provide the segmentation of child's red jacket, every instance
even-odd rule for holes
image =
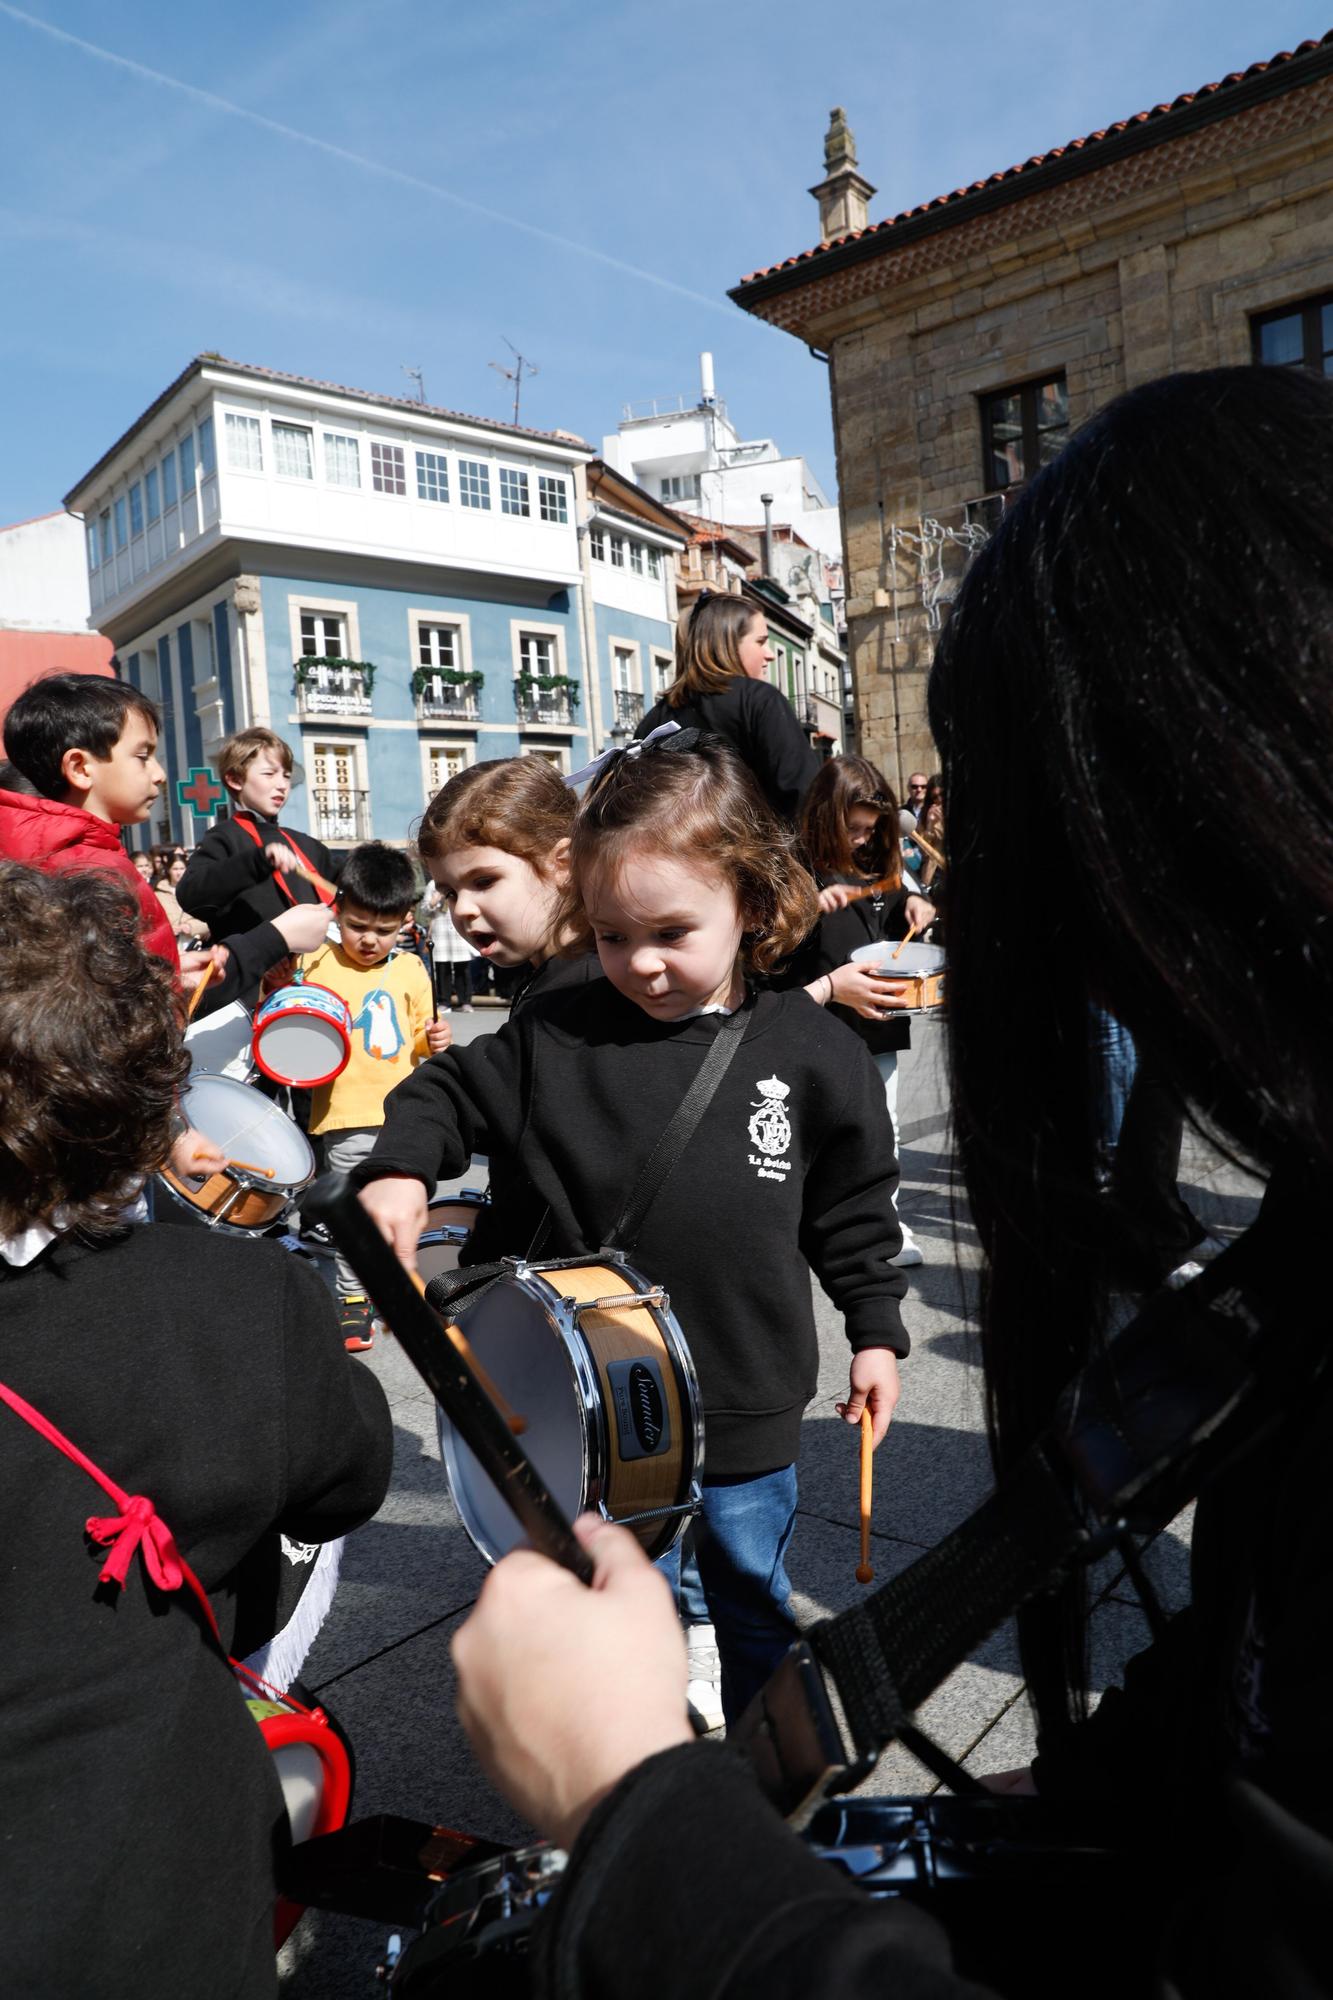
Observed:
[[[99,866],[121,876],[134,891],[141,911],[143,945],[178,970],[179,956],[174,935],[162,903],[133,864],[123,846],[118,827],[80,808],[39,797],[0,790],[0,855],[50,873]]]

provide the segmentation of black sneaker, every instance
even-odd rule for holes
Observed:
[[[345,1348],[350,1353],[363,1353],[372,1350],[374,1342],[374,1311],[367,1298],[361,1294],[344,1297],[339,1302],[339,1322]]]

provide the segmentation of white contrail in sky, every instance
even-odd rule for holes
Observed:
[[[358,153],[264,115],[235,102],[84,39],[2,0],[0,13],[85,54],[143,80],[174,90],[213,110],[243,120],[278,137],[306,147],[510,229],[515,230],[686,299],[699,306],[734,317],[734,307],[588,245],[490,207],[385,162]]]

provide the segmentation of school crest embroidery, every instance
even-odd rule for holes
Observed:
[[[786,1154],[791,1142],[791,1127],[783,1103],[789,1095],[789,1086],[774,1076],[756,1083],[762,1096],[753,1106],[748,1126],[749,1140],[761,1153],[770,1157]]]

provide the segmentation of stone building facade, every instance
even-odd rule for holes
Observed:
[[[862,746],[901,785],[909,769],[933,763],[924,694],[935,639],[965,565],[1009,499],[1076,427],[1118,392],[1170,371],[1268,360],[1333,370],[1333,35],[873,226],[846,123],[835,112],[825,178],[815,190],[825,228],[851,220],[852,229],[742,282],[730,296],[829,358],[847,574],[848,636]]]

